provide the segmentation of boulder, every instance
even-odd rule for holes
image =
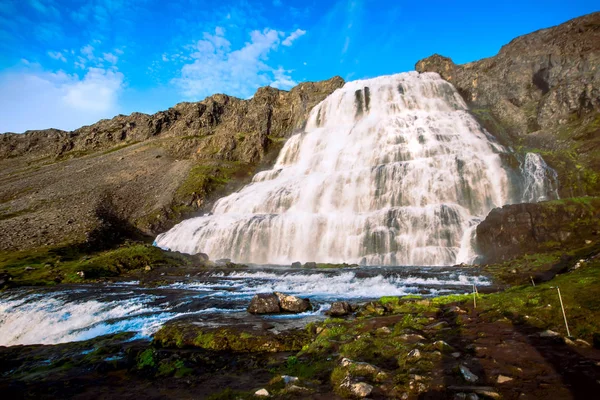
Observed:
[[[300,268],[302,267],[302,263],[300,262],[293,262],[291,265],[292,268]]]
[[[306,262],[304,265],[305,268],[317,268],[317,266],[316,262]]]
[[[280,303],[279,297],[275,294],[271,293],[259,293],[253,297],[247,310],[249,313],[256,314],[264,314],[277,313],[281,312]]]
[[[330,309],[326,312],[326,314],[334,317],[344,316],[348,315],[352,313],[352,308],[350,304],[348,302],[344,301],[339,301],[337,302],[333,302]]]
[[[300,313],[312,309],[309,299],[302,299],[298,297],[284,294],[283,293],[275,292],[274,295],[278,298],[279,302],[279,306],[283,312],[284,311],[294,313]]]

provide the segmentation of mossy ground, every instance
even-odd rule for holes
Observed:
[[[180,266],[191,265],[193,261],[190,257],[179,253],[167,252],[148,244],[140,243],[127,243],[118,248],[90,254],[81,250],[75,246],[48,248],[16,252],[0,252],[0,271],[6,271],[11,277],[10,286],[40,285],[50,285],[58,283],[78,283],[95,279],[120,276],[136,270],[142,270],[148,267],[153,268],[159,266]]]

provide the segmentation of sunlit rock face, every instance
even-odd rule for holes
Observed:
[[[503,166],[501,155],[508,152],[488,134],[468,112],[466,104],[451,84],[441,79],[438,74],[410,72],[347,83],[314,108],[303,132],[291,137],[284,146],[273,169],[256,174],[251,184],[217,202],[211,215],[186,220],[157,238],[156,245],[188,253],[205,252],[213,259],[226,258],[241,262],[286,264],[295,261],[348,262],[370,265],[447,265],[470,261],[475,257],[471,244],[475,226],[492,208],[524,198],[523,187],[530,183],[532,197],[546,198],[553,197],[543,178],[540,183],[531,181],[543,175],[513,176],[513,172]]]

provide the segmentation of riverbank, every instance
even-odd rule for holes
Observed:
[[[131,334],[122,334],[51,346],[13,346],[0,348],[0,389],[11,398],[85,398],[109,395],[113,398],[139,397],[156,398],[252,398],[257,390],[264,389],[275,398],[328,398],[355,397],[370,391],[369,398],[461,398],[473,392],[480,398],[533,399],[546,397],[557,399],[575,398],[598,389],[600,347],[600,257],[596,254],[545,283],[516,286],[499,293],[425,298],[417,296],[401,297],[394,296],[363,304],[355,315],[312,323],[303,328],[281,332],[266,324],[260,329],[233,329],[219,336],[200,329],[194,334],[202,339],[186,343],[164,340],[166,333],[176,334],[171,325],[156,333],[152,342],[131,339]],[[286,346],[269,351],[251,346],[269,336],[287,335]],[[567,336],[556,288],[560,288],[572,338]],[[218,348],[216,339],[248,344]]]

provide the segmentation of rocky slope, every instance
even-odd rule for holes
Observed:
[[[559,172],[561,198],[600,194],[600,11],[567,22],[558,26],[541,30],[516,38],[502,48],[496,56],[457,66],[451,59],[437,54],[418,62],[415,67],[418,72],[429,71],[438,72],[443,78],[454,84],[469,104],[473,112],[488,129],[505,144],[512,146],[518,151],[540,151],[548,163]]]
[[[181,103],[168,110],[151,115],[136,113],[107,120],[69,132],[52,129],[0,135],[0,250],[18,250],[48,245],[87,243],[97,247],[141,234],[153,234],[186,214],[208,207],[212,193],[232,188],[252,175],[255,170],[271,160],[285,139],[296,130],[302,128],[310,110],[345,82],[336,77],[326,81],[302,83],[288,92],[268,87],[260,88],[252,99],[244,100],[218,94],[196,103]]]

